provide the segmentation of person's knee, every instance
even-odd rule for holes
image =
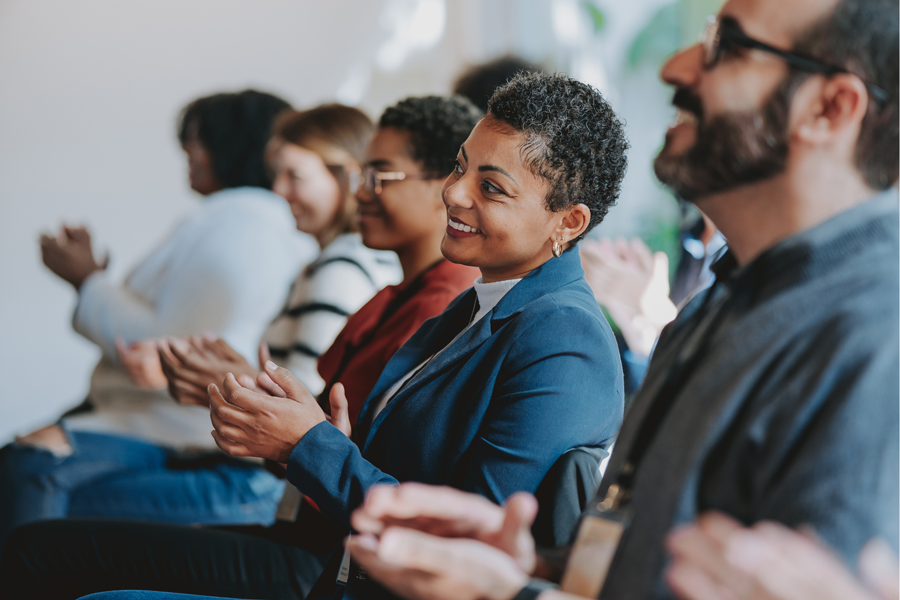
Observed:
[[[65,431],[57,423],[37,430],[24,436],[16,437],[15,443],[21,445],[46,450],[57,456],[67,456],[73,454],[73,448]]]

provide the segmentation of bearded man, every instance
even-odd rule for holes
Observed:
[[[898,366],[900,362],[898,276],[898,1],[894,0],[729,0],[710,24],[704,41],[675,54],[662,69],[662,79],[674,87],[678,117],[654,166],[659,179],[710,217],[727,239],[729,251],[715,266],[716,284],[693,300],[662,334],[643,385],[625,421],[597,498],[583,518],[563,579],[563,589],[584,596],[619,599],[671,598],[665,577],[667,532],[714,509],[745,525],[766,521],[811,528],[851,566],[869,538],[881,537],[898,550]],[[406,598],[554,599],[574,597],[527,579],[530,573],[553,579],[561,576],[535,555],[527,527],[536,509],[532,498],[517,495],[503,509],[453,491],[417,486],[374,490],[355,518],[351,553],[368,575]],[[722,560],[710,546],[708,561]]]

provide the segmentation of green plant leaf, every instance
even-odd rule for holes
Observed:
[[[597,6],[587,0],[584,4],[593,25],[595,33],[599,33],[603,28],[605,24],[605,17],[602,11]]]

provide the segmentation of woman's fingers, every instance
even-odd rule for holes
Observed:
[[[215,384],[211,384],[208,388],[208,394],[210,410],[221,422],[241,428],[247,427],[251,421],[251,415],[228,401],[228,392],[223,394]]]
[[[349,438],[351,435],[351,423],[350,423],[348,402],[345,393],[344,386],[340,383],[336,383],[332,388],[329,395],[329,401],[331,412],[331,417],[330,422]]]
[[[223,438],[246,445],[248,439],[246,433],[238,426],[222,420],[220,416],[222,413],[214,409],[212,401],[210,402],[210,418],[214,428]]]
[[[219,448],[228,454],[233,456],[246,457],[254,456],[247,447],[240,443],[225,439],[214,430],[210,433]]]
[[[405,483],[398,486],[375,486],[371,488],[362,507],[353,514],[352,520],[354,527],[361,531],[367,527],[371,530],[394,524],[417,528],[438,535],[464,535],[479,538],[495,534],[500,530],[505,518],[505,510],[480,496],[441,486],[433,486],[416,483]],[[372,525],[373,521],[380,521],[382,525]]]
[[[197,350],[192,350],[190,341],[174,339],[169,345],[171,351],[181,364],[191,369],[196,370],[200,367],[199,362],[195,353]]]
[[[284,390],[287,398],[298,401],[304,401],[312,397],[308,391],[294,376],[289,370],[278,366],[271,361],[267,361],[264,366],[266,372],[275,384]]]
[[[898,600],[900,593],[900,570],[897,557],[886,541],[877,538],[870,541],[863,549],[860,554],[858,563],[861,577],[868,586],[877,591],[882,600]]]
[[[258,347],[258,363],[261,369],[269,361],[271,357],[270,350],[268,344],[263,340]]]
[[[257,375],[256,382],[260,388],[270,395],[282,398],[286,398],[287,396],[284,390],[274,382],[268,374],[264,370]]]
[[[204,406],[208,406],[208,396],[204,388],[180,379],[175,379],[169,381],[169,387],[170,395],[177,401],[182,404]]]

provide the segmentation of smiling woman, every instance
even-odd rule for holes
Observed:
[[[600,220],[618,195],[627,148],[621,123],[597,90],[564,76],[541,75],[519,76],[495,93],[490,112],[462,143],[433,155],[450,169],[453,153],[460,150],[459,163],[443,184],[438,205],[436,178],[419,175],[436,169],[418,149],[415,122],[430,123],[431,114],[445,99],[412,102],[394,115],[387,111],[366,154],[367,182],[359,195],[362,236],[375,247],[379,232],[392,228],[409,235],[415,220],[440,223],[445,230],[440,249],[449,260],[479,268],[482,275],[439,316],[427,321],[391,358],[352,424],[343,413],[326,416],[316,399],[288,370],[268,362],[264,374],[283,390],[285,398],[248,389],[229,374],[222,387],[209,386],[211,416],[220,448],[232,455],[261,457],[287,464],[287,478],[333,522],[348,530],[350,513],[362,504],[366,491],[378,484],[412,481],[456,487],[500,504],[517,491],[534,492],[558,458],[573,447],[590,446],[600,455],[611,446],[623,416],[623,378],[615,340],[584,278],[578,253],[564,251]],[[383,597],[359,571],[352,566],[348,594],[354,597]],[[334,585],[339,561],[330,564],[309,597],[325,597]],[[288,571],[299,578],[312,571],[311,562],[292,553]],[[275,596],[241,581],[241,590],[253,598]],[[265,560],[263,553],[247,551],[245,561]],[[249,572],[268,572],[268,567],[256,563]],[[417,191],[419,203],[408,202]]]
[[[258,394],[227,378],[223,391],[212,387],[210,396],[217,441],[225,451],[238,456],[261,456],[287,464],[287,478],[336,521],[348,527],[350,512],[361,503],[367,490],[378,483],[421,481],[473,491],[499,503],[518,490],[534,491],[551,466],[567,449],[577,446],[609,447],[622,419],[622,373],[615,341],[584,279],[577,253],[564,253],[602,218],[618,196],[627,146],[621,123],[601,95],[589,86],[563,76],[537,74],[517,77],[493,95],[489,114],[476,126],[460,149],[455,168],[443,185],[442,200],[449,221],[440,248],[448,260],[480,268],[482,276],[437,318],[426,322],[391,359],[352,425],[355,443],[346,437],[352,423],[329,423],[313,397],[286,370],[267,364],[266,373],[286,391],[287,399]],[[389,185],[423,185],[394,176],[427,172],[425,164],[375,164],[372,147],[415,144],[383,124],[370,149],[369,195],[387,205]],[[361,227],[372,234],[387,224],[377,206],[366,209],[367,194],[360,194],[361,213],[373,212]],[[351,585],[366,585],[362,579],[351,578]]]
[[[374,484],[413,481],[447,485],[478,493],[499,504],[518,490],[534,491],[554,462],[567,450],[580,445],[608,449],[622,419],[623,381],[615,340],[585,281],[577,253],[566,253],[605,213],[616,200],[625,166],[626,143],[621,123],[596,89],[563,76],[536,74],[517,77],[495,93],[488,113],[460,147],[455,168],[445,181],[441,195],[448,223],[440,248],[450,261],[478,267],[483,275],[440,316],[425,323],[391,359],[352,425],[355,443],[346,437],[352,423],[330,423],[312,396],[287,371],[269,363],[265,372],[286,391],[287,398],[268,396],[243,388],[230,377],[221,391],[211,387],[210,396],[216,440],[224,451],[240,456],[260,456],[287,464],[287,478],[334,520],[349,527],[349,516]],[[383,120],[368,153],[368,190],[360,195],[363,234],[371,237],[390,224],[379,207],[390,203],[389,186],[423,186],[427,180],[395,176],[428,172],[428,164],[376,164],[377,156],[409,156],[388,150],[416,144]],[[421,208],[419,219],[428,219],[432,208]],[[351,578],[351,585],[366,585],[362,579]]]

